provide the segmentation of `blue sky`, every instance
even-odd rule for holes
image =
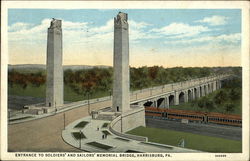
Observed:
[[[157,65],[161,65],[166,67],[179,66],[240,66],[241,24],[241,11],[234,9],[226,9],[222,10],[216,9],[153,9],[148,9],[144,10],[140,9],[95,10],[77,9],[70,10],[40,9],[8,9],[8,18],[9,64],[33,64],[37,63],[41,64],[45,64],[46,60],[46,37],[50,19],[55,18],[63,20],[64,64],[105,65],[112,65],[113,43],[113,19],[119,11],[128,13],[130,38],[130,66]]]

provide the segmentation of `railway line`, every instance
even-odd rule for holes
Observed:
[[[207,123],[225,125],[242,127],[242,119],[240,115],[230,114],[226,114],[211,112],[204,112],[196,111],[184,110],[170,109],[166,108],[146,107],[145,110],[145,115],[148,117],[156,118],[160,119],[179,120],[185,121],[188,122],[192,122]]]

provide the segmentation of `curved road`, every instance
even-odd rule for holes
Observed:
[[[61,133],[64,127],[63,113],[58,113],[58,114],[44,118],[36,120],[26,122],[18,124],[8,125],[8,150],[11,152],[18,152],[16,151],[23,152],[75,152],[80,151],[67,144],[63,141],[61,137]],[[88,106],[83,106],[65,112],[66,119],[66,125],[76,120],[88,115]],[[110,106],[112,101],[107,101],[91,104],[91,109],[98,109],[104,107]]]

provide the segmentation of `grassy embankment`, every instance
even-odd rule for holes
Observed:
[[[241,141],[230,140],[216,137],[207,136],[195,134],[184,132],[175,131],[156,128],[143,127],[139,127],[137,128],[132,130],[128,132],[130,134],[148,137],[149,141],[168,145],[177,146],[181,139],[185,139],[185,148],[188,148],[202,151],[211,152],[215,152],[236,153],[240,153],[242,150],[242,145]]]
[[[31,85],[28,85],[25,89],[20,86],[21,85],[14,84],[13,87],[8,86],[8,94],[12,95],[25,96],[29,96],[36,97],[45,98],[45,95],[46,89],[45,85],[41,85],[40,87],[35,87]],[[67,101],[71,102],[83,100],[87,100],[89,96],[85,95],[80,95],[73,91],[69,86],[65,85],[64,88],[64,100]],[[90,99],[103,97],[105,96],[109,96],[109,92],[107,91],[100,91],[96,92],[91,95],[90,94]]]

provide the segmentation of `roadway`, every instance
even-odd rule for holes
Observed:
[[[67,144],[62,140],[61,135],[62,131],[64,127],[63,113],[58,113],[58,114],[40,119],[25,122],[17,124],[8,125],[8,150],[14,152],[75,152],[80,151]],[[88,106],[81,106],[83,107],[76,108],[65,112],[66,120],[65,118],[66,126],[70,123],[83,117],[88,116]],[[106,107],[111,105],[111,101],[101,102],[90,105],[92,110],[101,108]]]

